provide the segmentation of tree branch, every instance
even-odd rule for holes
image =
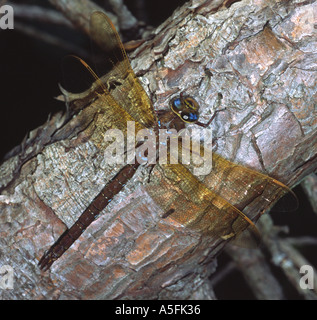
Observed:
[[[50,0],[51,4],[62,13],[64,14],[67,19],[72,22],[74,26],[75,26],[85,34],[89,35],[89,21],[91,13],[95,11],[102,11],[106,13],[112,21],[116,28],[118,27],[117,18],[112,13],[106,12],[99,6],[93,2],[89,0],[71,1],[73,0]]]
[[[12,5],[14,8],[14,14],[16,18],[22,18],[30,20],[35,20],[48,23],[53,24],[61,25],[67,27],[72,27],[72,25],[69,20],[65,18],[62,14],[57,11],[42,7],[33,5],[18,4],[9,2],[9,5]]]
[[[215,269],[214,260],[223,248],[181,226],[162,220],[160,210],[143,187],[148,179],[147,169],[140,170],[73,246],[54,264],[49,272],[43,274],[36,265],[43,253],[83,211],[118,168],[104,166],[102,153],[83,134],[89,123],[82,123],[81,113],[70,119],[60,114],[56,115],[40,128],[30,133],[20,147],[11,152],[0,169],[2,193],[0,200],[1,212],[1,264],[8,264],[14,268],[16,286],[14,291],[0,291],[3,299],[75,298],[82,299],[102,298],[151,299],[202,297],[213,297],[205,291],[209,286],[207,280]],[[315,171],[317,166],[316,85],[316,57],[312,43],[316,42],[313,13],[316,9],[316,2],[280,1],[227,1],[225,7],[219,7],[219,1],[197,1],[191,9],[187,4],[175,11],[171,17],[153,32],[153,38],[140,46],[131,54],[132,64],[154,104],[156,110],[167,108],[171,98],[183,92],[196,98],[200,104],[202,122],[208,122],[219,92],[223,98],[221,108],[226,107],[225,111],[218,114],[213,124],[217,152],[224,157],[263,172],[291,186],[298,184],[305,176]],[[86,33],[91,7],[70,8],[73,1],[50,1]]]

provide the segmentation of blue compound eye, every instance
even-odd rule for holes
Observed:
[[[181,100],[178,98],[174,100],[173,103],[174,107],[178,109],[181,107]]]
[[[188,122],[194,122],[198,120],[198,115],[195,113],[185,113],[181,116],[183,120],[183,121]]]

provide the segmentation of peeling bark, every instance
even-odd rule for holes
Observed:
[[[80,122],[80,113],[70,120],[59,113],[39,129],[33,131],[20,147],[11,152],[1,167],[0,263],[12,266],[14,270],[14,290],[4,290],[0,292],[3,299],[91,299],[98,298],[115,299],[164,299],[209,298],[214,295],[206,290],[209,276],[215,269],[215,256],[223,249],[201,239],[191,231],[159,221],[161,213],[142,186],[148,177],[147,169],[139,170],[123,190],[64,255],[45,274],[38,269],[37,263],[41,256],[74,221],[118,168],[104,165],[101,152],[80,133],[90,124]],[[316,47],[317,1],[258,1],[246,0],[242,1],[227,1],[225,6],[220,7],[221,1],[194,1],[191,7],[187,4],[175,11],[171,17],[153,32],[153,38],[145,42],[131,54],[132,66],[141,79],[156,109],[167,109],[169,100],[181,92],[195,97],[202,107],[201,121],[206,123],[214,111],[213,106],[219,92],[223,95],[222,105],[226,110],[218,114],[213,124],[213,133],[216,143],[216,152],[226,158],[265,173],[291,186],[298,184],[304,177],[317,169],[316,65],[317,61]]]

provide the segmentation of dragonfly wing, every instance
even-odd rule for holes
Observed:
[[[281,198],[287,194],[289,194],[289,201],[287,210],[291,207],[296,210],[297,204],[297,199],[293,192],[284,184],[264,174],[246,167],[229,161],[214,153],[212,154],[212,170],[204,179],[204,184],[240,210],[247,213],[252,219],[260,215],[267,211]]]
[[[169,217],[174,220],[190,229],[217,239],[221,238],[222,240],[235,239],[243,232],[247,230],[256,246],[260,241],[259,233],[252,221],[239,210],[233,206],[231,204],[208,188],[186,168],[180,164],[174,164],[172,165],[163,165],[153,172],[154,176],[150,185],[146,188],[152,198],[162,209],[164,213],[171,212]]]
[[[185,165],[195,174],[200,175],[201,179],[207,188],[211,190],[216,194],[223,198],[233,206],[247,214],[252,220],[257,218],[262,214],[272,208],[277,201],[279,211],[289,211],[297,208],[298,204],[296,196],[287,186],[273,178],[254,170],[227,160],[200,145],[198,148],[189,149],[189,144],[178,142],[178,148],[171,149],[171,155],[174,161],[181,163],[190,159],[192,165]],[[284,203],[279,200],[287,197],[287,207],[282,207]]]
[[[90,31],[92,40],[97,43],[102,50],[106,53],[104,61],[112,64],[112,72],[107,74],[102,80],[108,86],[115,86],[118,92],[114,90],[113,94],[120,105],[138,122],[147,128],[154,126],[157,122],[153,107],[151,102],[131,67],[130,63],[119,36],[114,26],[108,17],[103,12],[95,12],[91,15],[90,26]]]

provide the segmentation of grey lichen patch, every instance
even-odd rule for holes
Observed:
[[[98,191],[98,181],[102,180],[107,173],[98,169],[98,164],[95,168],[95,162],[99,159],[92,160],[90,155],[95,154],[92,150],[93,146],[88,142],[71,149],[65,153],[65,146],[61,143],[57,143],[46,148],[38,158],[39,164],[35,173],[36,179],[34,187],[38,195],[64,222],[69,227],[75,222],[81,213],[93,198]]]
[[[6,186],[6,184],[12,180],[15,169],[17,167],[19,158],[17,154],[16,156],[14,156],[5,161],[0,167],[0,188]]]

